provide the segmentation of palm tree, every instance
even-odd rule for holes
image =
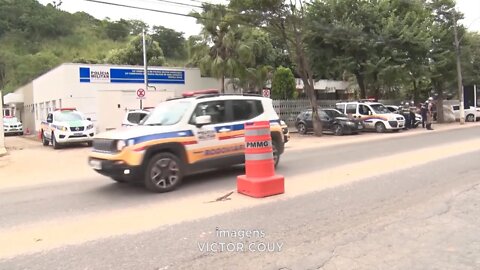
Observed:
[[[204,4],[202,13],[195,12],[191,14],[197,18],[197,22],[203,26],[201,34],[203,36],[205,44],[211,45],[207,53],[201,50],[196,51],[195,58],[200,54],[204,55],[199,61],[199,65],[202,70],[221,80],[221,92],[225,93],[225,77],[234,78],[244,70],[245,65],[255,60],[249,46],[242,42],[242,32],[234,21],[226,6],[222,5]]]

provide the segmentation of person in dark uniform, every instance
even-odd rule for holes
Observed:
[[[422,118],[422,128],[425,128],[426,127],[427,113],[427,107],[425,103],[422,103],[421,106],[420,110]]]
[[[405,120],[405,129],[410,129],[411,127],[410,111],[409,104],[407,101],[402,108],[402,115],[404,116]]]

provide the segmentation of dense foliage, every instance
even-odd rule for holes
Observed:
[[[58,65],[67,62],[88,63],[143,64],[141,35],[144,28],[149,29],[147,41],[148,49],[148,63],[152,65],[183,65],[186,61],[186,45],[183,34],[167,28],[154,26],[150,29],[143,21],[133,20],[112,21],[108,19],[99,20],[85,13],[78,13],[72,14],[62,11],[55,5],[50,4],[46,6],[42,5],[35,0],[0,0],[0,89],[10,92],[18,87],[27,83]]]

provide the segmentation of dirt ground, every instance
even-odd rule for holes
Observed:
[[[66,147],[59,150],[54,150],[51,146],[47,147],[43,146],[39,140],[33,136],[6,136],[5,142],[8,154],[0,158],[0,188],[8,188],[49,183],[54,182],[76,181],[80,180],[85,181],[93,181],[100,176],[88,166],[87,159],[88,154],[91,149],[84,145]],[[291,139],[286,145],[285,152],[315,147],[323,147],[343,144],[363,142],[375,140],[392,139],[399,137],[410,136],[430,132],[438,132],[445,130],[480,126],[480,122],[462,125],[455,123],[438,125],[434,125],[435,131],[430,131],[420,128],[404,131],[397,133],[377,134],[374,132],[365,132],[359,135],[343,136],[324,135],[324,136],[317,138],[311,135],[300,135],[296,133],[291,133]]]
[[[9,136],[5,138],[5,144],[8,154],[0,158],[0,188],[17,187],[25,185],[31,185],[51,182],[62,181],[66,179],[86,179],[98,175],[87,165],[87,155],[90,150],[90,148],[83,145],[67,147],[59,150],[54,150],[51,146],[47,147],[43,146],[41,142],[33,137],[29,136]]]

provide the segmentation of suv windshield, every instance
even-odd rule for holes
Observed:
[[[14,118],[4,118],[4,123],[9,124],[14,124],[18,122],[18,120],[15,116]]]
[[[140,125],[173,125],[179,122],[184,115],[186,111],[190,106],[190,101],[178,101],[174,102],[163,102],[157,107],[147,116],[140,122]]]
[[[60,112],[55,115],[55,121],[64,122],[72,121],[83,120],[83,119],[82,115],[76,112]]]
[[[391,113],[391,111],[387,109],[384,105],[380,104],[374,104],[369,106],[373,109],[375,113],[380,114],[384,114]]]

